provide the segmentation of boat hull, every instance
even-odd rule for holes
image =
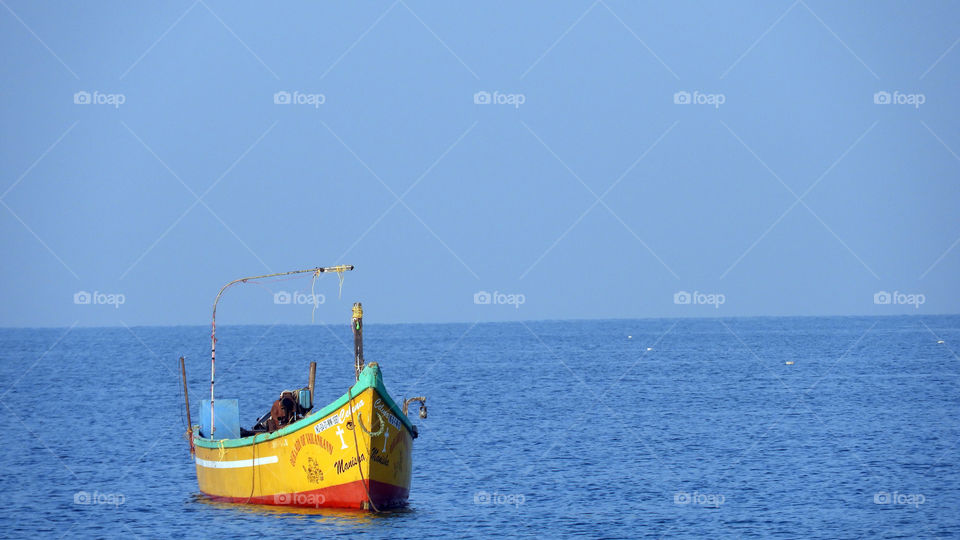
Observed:
[[[308,507],[331,507],[379,510],[404,506],[409,498],[412,460],[412,426],[384,389],[378,365],[366,367],[355,386],[337,401],[293,424],[273,433],[238,439],[216,440],[196,438],[196,471],[200,491],[214,500],[239,503]]]

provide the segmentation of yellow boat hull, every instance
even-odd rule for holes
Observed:
[[[218,440],[196,438],[196,472],[200,491],[214,500],[243,503],[308,507],[329,507],[375,509],[391,508],[405,505],[410,492],[412,456],[412,426],[383,388],[379,367],[373,365],[368,367],[348,394],[324,409],[276,432],[240,439]]]

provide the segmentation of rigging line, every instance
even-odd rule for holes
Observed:
[[[357,465],[361,478],[361,484],[364,488],[368,501],[375,512],[380,512],[372,500],[369,490],[369,481],[365,481],[362,468],[362,465],[360,461],[359,448],[356,432],[356,424],[353,417],[352,388],[348,388],[348,410],[350,411],[351,419],[354,429],[351,429],[355,443],[355,454],[357,458]]]
[[[249,503],[252,498],[253,494],[255,490],[255,486],[256,474],[259,467],[256,464],[256,438],[257,434],[255,434],[252,443],[252,448],[251,487],[250,494],[247,500],[244,504]]]

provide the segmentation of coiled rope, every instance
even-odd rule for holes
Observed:
[[[370,432],[362,423],[362,412],[358,412],[358,423],[361,428],[368,435],[372,437],[376,437],[382,435],[384,432],[386,420],[381,413],[375,411],[380,418],[380,426],[379,430],[374,433]]]

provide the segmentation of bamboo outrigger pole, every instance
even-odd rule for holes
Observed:
[[[180,364],[186,410],[187,428],[187,432],[191,456],[194,455],[195,451],[193,435],[193,429],[191,420],[189,398],[187,381],[185,371],[185,360],[182,355],[179,360]]]
[[[307,269],[242,278],[234,280],[228,283],[221,288],[216,297],[213,307],[211,343],[211,377],[210,400],[210,412],[211,426],[209,435],[212,440],[215,431],[214,400],[215,358],[216,337],[215,336],[216,325],[215,321],[217,306],[220,298],[226,289],[238,283],[245,282],[251,280],[292,275],[304,273],[313,273],[315,277],[322,273],[334,272],[339,273],[355,269],[352,265],[340,265],[328,267],[318,267]]]

